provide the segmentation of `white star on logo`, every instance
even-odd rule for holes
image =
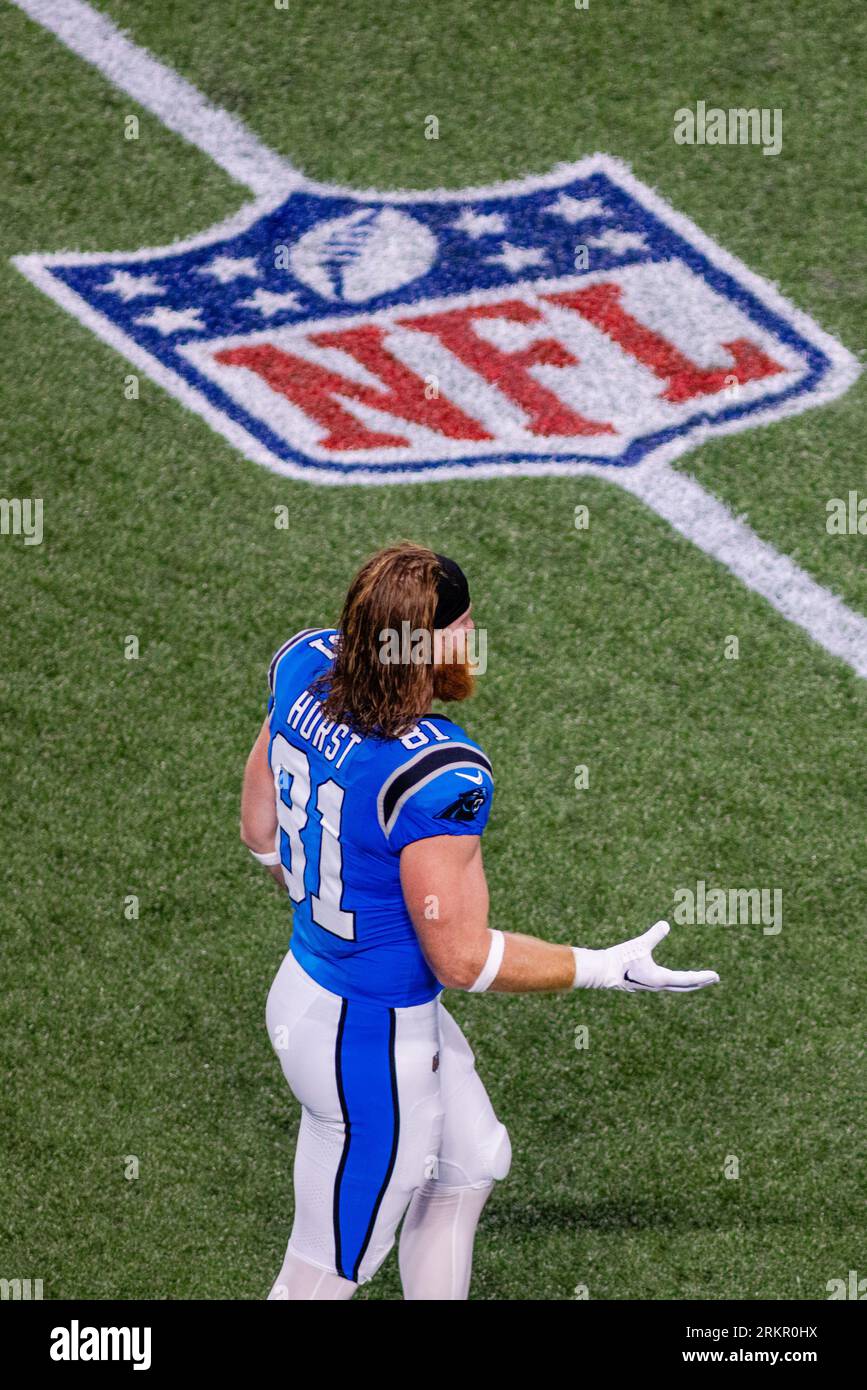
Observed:
[[[546,254],[543,249],[518,247],[504,240],[500,253],[485,258],[488,263],[501,264],[511,272],[515,273],[527,266],[541,264],[546,258]]]
[[[159,305],[150,314],[136,318],[136,322],[156,329],[165,336],[186,329],[203,330],[204,326],[201,321],[202,310],[198,308],[190,308],[182,310],[174,310]]]
[[[249,257],[241,257],[217,256],[207,265],[200,268],[197,273],[204,275],[211,275],[223,285],[241,277],[259,278],[259,272],[255,258]]]
[[[588,238],[588,244],[610,250],[616,254],[629,250],[646,250],[645,238],[642,234],[611,229],[602,233],[598,237]]]
[[[282,310],[296,310],[301,308],[299,297],[295,292],[277,293],[271,292],[261,288],[257,288],[251,297],[242,301],[238,301],[241,306],[256,310],[266,316],[270,316]]]
[[[483,214],[474,212],[469,208],[465,208],[453,224],[454,228],[464,232],[473,239],[477,239],[485,235],[499,235],[505,232],[507,228],[507,222],[505,217],[498,213],[491,213]]]
[[[593,217],[606,216],[606,209],[598,198],[578,199],[561,192],[557,200],[544,209],[549,214],[559,216],[569,223],[573,224],[585,219]]]
[[[119,295],[126,302],[138,296],[161,295],[166,292],[154,276],[148,275],[137,276],[123,270],[116,270],[109,281],[98,287],[101,292],[108,292]]]

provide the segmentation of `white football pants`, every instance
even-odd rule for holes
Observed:
[[[392,1248],[399,1223],[412,1202],[401,1239],[400,1263],[405,1292],[409,1298],[467,1298],[475,1226],[494,1179],[505,1178],[512,1158],[507,1131],[497,1119],[462,1031],[438,999],[419,1006],[395,1008],[347,1000],[319,986],[287,952],[268,995],[265,1020],[288,1084],[303,1108],[294,1165],[295,1217],[284,1267],[270,1297],[333,1298],[350,1297],[355,1285],[369,1281]],[[343,1291],[332,1281],[295,1277],[303,1265],[340,1279]]]

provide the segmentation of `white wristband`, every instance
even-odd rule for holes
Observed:
[[[251,849],[250,851],[254,858],[261,864],[265,866],[275,866],[281,862],[280,853],[277,849],[268,853],[258,853]]]
[[[575,963],[575,971],[572,988],[603,988],[608,983],[607,974],[607,950],[576,947],[572,947]]]
[[[505,944],[503,932],[495,929],[489,929],[491,939],[488,953],[484,967],[468,992],[482,992],[487,991],[497,976],[503,959]]]

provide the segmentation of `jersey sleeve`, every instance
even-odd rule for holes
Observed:
[[[310,648],[316,646],[317,653],[313,659],[315,665],[324,665],[322,658],[330,661],[334,655],[333,647],[337,634],[335,629],[312,628],[303,630],[295,634],[276,651],[270,663],[268,673],[268,695],[267,710],[269,717],[273,710],[276,696],[278,672],[288,663],[304,660],[305,656],[309,658]]]
[[[380,822],[390,847],[398,852],[413,841],[442,835],[482,835],[490,815],[494,786],[491,765],[481,750],[470,746],[459,748],[451,746],[432,749],[400,768],[388,779],[380,793],[378,808]]]

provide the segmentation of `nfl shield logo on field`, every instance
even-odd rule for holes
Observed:
[[[671,459],[709,436],[762,424],[827,400],[848,387],[858,368],[845,349],[637,180],[617,160],[596,156],[546,176],[460,192],[362,193],[302,181],[276,204],[254,204],[226,225],[174,246],[125,254],[67,254],[16,258],[20,269],[253,459],[281,472],[319,482],[389,482],[474,475],[594,472]]]

